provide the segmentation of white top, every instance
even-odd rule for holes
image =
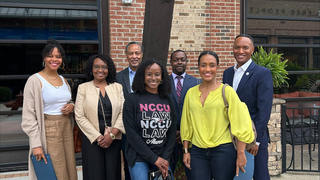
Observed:
[[[178,78],[177,79],[177,74],[176,74],[172,72],[172,77],[174,81],[175,89],[177,88]],[[181,76],[183,77],[180,79],[181,85],[181,87],[183,87],[183,83],[186,75],[185,71]]]
[[[234,67],[234,73],[233,84],[232,86],[235,91],[237,91],[238,86],[243,75],[251,63],[252,61],[250,58],[247,62],[238,68],[237,67],[237,63]]]
[[[60,86],[54,86],[51,84],[46,80],[38,73],[36,73],[37,77],[41,80],[42,86],[42,92],[44,108],[44,114],[53,115],[60,115],[62,114],[61,110],[65,104],[67,104],[71,99],[71,94],[67,85],[63,77],[59,75],[64,85]]]

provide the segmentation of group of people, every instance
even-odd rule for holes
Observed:
[[[131,42],[126,46],[125,51],[129,65],[126,69],[117,73],[113,60],[108,56],[100,55],[94,55],[89,58],[85,74],[88,81],[79,85],[75,102],[71,101],[71,93],[70,88],[66,80],[58,74],[58,69],[63,66],[64,50],[58,42],[53,40],[49,40],[42,53],[43,61],[43,70],[29,77],[25,86],[23,107],[22,128],[29,137],[30,153],[35,156],[37,160],[46,160],[45,154],[50,154],[56,175],[59,180],[77,180],[72,133],[73,122],[72,117],[73,112],[77,124],[82,132],[82,160],[83,180],[121,180],[121,149],[123,153],[125,180],[148,180],[150,172],[159,171],[162,177],[173,176],[178,161],[182,161],[184,166],[187,179],[192,180],[200,179],[209,180],[256,179],[261,180],[270,179],[268,171],[268,152],[267,148],[269,138],[267,126],[271,111],[273,90],[272,76],[269,70],[257,65],[251,60],[251,56],[254,51],[254,42],[251,36],[244,34],[236,36],[233,48],[234,56],[237,62],[235,66],[227,69],[223,74],[223,84],[217,80],[217,73],[219,66],[219,56],[213,51],[202,51],[198,58],[198,69],[201,80],[187,74],[186,69],[188,61],[186,53],[181,50],[173,51],[170,57],[172,72],[169,76],[164,64],[154,59],[142,60],[143,54],[143,46],[136,42]],[[256,145],[246,150],[246,144],[252,143],[255,139],[255,135],[252,129],[252,121],[255,125],[257,133]],[[29,179],[37,179],[34,172],[33,166],[29,158]],[[225,96],[229,106],[226,111],[223,95]],[[232,135],[238,139],[237,144],[232,143]]]

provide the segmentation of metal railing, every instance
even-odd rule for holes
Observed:
[[[316,172],[320,172],[320,152],[319,154],[320,144],[319,135],[320,125],[319,120],[320,122],[320,97],[313,98],[286,98],[286,104],[283,104],[281,110],[281,130],[282,152],[282,171],[301,171]]]

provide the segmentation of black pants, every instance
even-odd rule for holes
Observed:
[[[98,146],[96,142],[92,144],[89,141],[86,136],[82,135],[82,158],[83,176],[83,180],[121,180],[121,157],[120,153],[121,147],[121,140],[114,140],[109,148],[104,149]]]

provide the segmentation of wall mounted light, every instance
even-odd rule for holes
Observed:
[[[131,5],[133,0],[122,0],[122,3],[125,5]]]

